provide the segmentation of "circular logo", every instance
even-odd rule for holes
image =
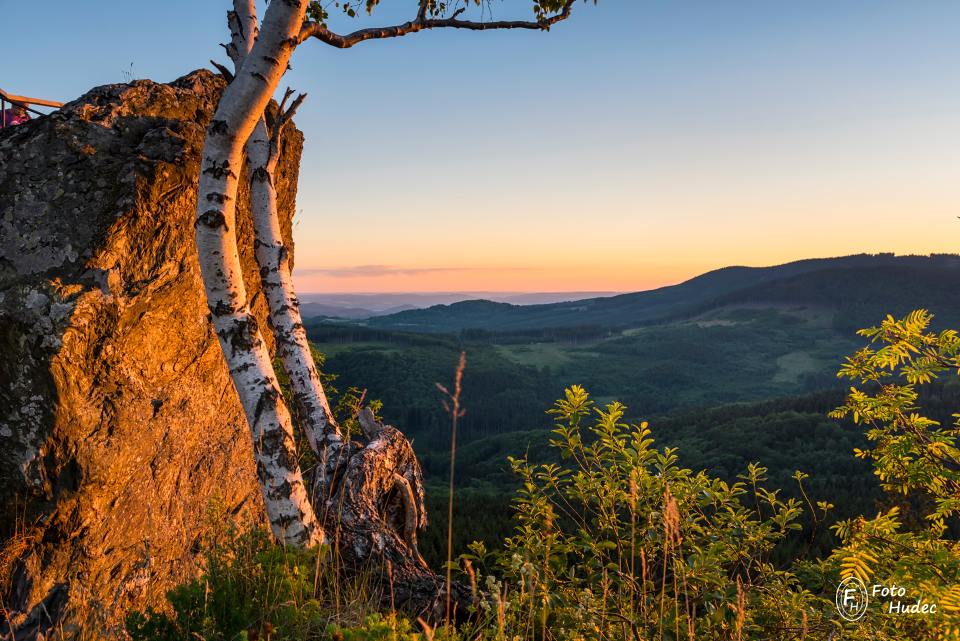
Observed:
[[[840,582],[837,589],[835,602],[837,610],[841,617],[851,622],[860,620],[866,613],[868,602],[868,593],[865,585],[858,577],[848,577]]]

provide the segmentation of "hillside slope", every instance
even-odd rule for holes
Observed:
[[[860,254],[846,257],[803,260],[771,267],[729,267],[709,272],[679,284],[648,291],[561,303],[522,306],[478,300],[407,311],[369,319],[364,323],[370,327],[419,332],[455,332],[470,328],[499,332],[549,328],[595,326],[607,328],[624,328],[683,318],[733,302],[791,303],[793,293],[802,304],[849,310],[855,300],[872,300],[895,303],[897,310],[931,305],[935,301],[952,318],[960,316],[960,255],[905,256]],[[876,295],[892,283],[897,291],[894,302]]]

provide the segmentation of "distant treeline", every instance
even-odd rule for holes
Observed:
[[[451,336],[440,334],[425,334],[392,330],[382,330],[359,325],[333,324],[322,321],[306,321],[304,325],[310,339],[314,343],[343,343],[376,342],[412,346],[455,346],[457,341]]]
[[[739,401],[751,401],[839,386],[834,374],[843,357],[855,347],[851,340],[838,345],[831,330],[810,326],[798,317],[764,310],[731,315],[724,321],[705,327],[685,323],[649,328],[638,334],[607,336],[608,330],[590,327],[511,331],[506,340],[503,333],[469,330],[460,335],[402,332],[358,326],[312,323],[307,325],[308,335],[322,353],[330,346],[325,370],[339,377],[337,385],[368,390],[368,397],[384,401],[383,415],[429,450],[446,447],[449,440],[449,421],[435,383],[449,383],[461,349],[468,353],[462,400],[468,412],[461,422],[462,443],[492,435],[540,428],[549,422],[544,413],[569,384],[582,384],[602,398],[619,399],[648,418],[666,414],[681,408],[706,407]],[[778,360],[795,352],[809,354],[796,372]]]
[[[501,331],[494,331],[482,329],[464,329],[456,333],[420,333],[381,329],[359,325],[333,324],[321,321],[308,321],[305,326],[312,341],[319,343],[343,343],[376,342],[412,346],[503,345],[542,342],[553,342],[574,345],[605,339],[617,335],[618,329],[593,325]]]

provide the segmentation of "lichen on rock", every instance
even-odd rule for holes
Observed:
[[[106,633],[117,628],[127,608],[159,603],[168,587],[194,572],[193,555],[211,500],[221,501],[231,512],[261,514],[260,497],[244,415],[210,325],[194,244],[196,185],[204,132],[224,83],[210,72],[197,71],[166,85],[145,80],[98,87],[49,116],[0,131],[0,509],[0,558],[12,558],[12,566],[0,569],[2,600],[11,620],[0,619],[0,636],[12,628],[18,641],[52,628],[69,630],[81,625]],[[289,248],[302,137],[292,126],[285,136],[277,177],[281,226]],[[245,180],[238,199],[238,238],[252,307],[264,325],[266,317],[253,250]]]

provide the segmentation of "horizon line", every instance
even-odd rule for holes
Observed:
[[[579,289],[577,290],[411,290],[379,291],[306,291],[298,292],[298,295],[309,295],[313,294],[324,295],[371,295],[394,294],[502,294],[579,294],[583,293],[596,294],[613,294],[628,293],[628,290],[607,290]]]

